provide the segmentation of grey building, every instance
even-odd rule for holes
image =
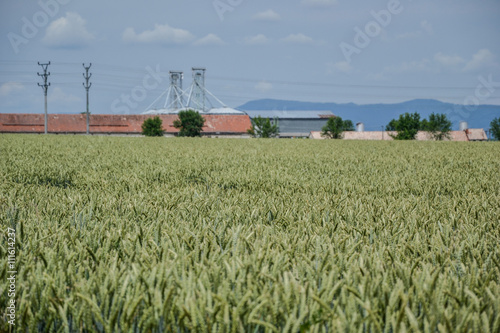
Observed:
[[[253,110],[249,111],[245,111],[252,119],[259,116],[263,118],[269,118],[271,121],[278,120],[279,129],[281,138],[308,138],[311,131],[321,131],[323,126],[325,125],[328,119],[336,116],[330,111],[303,111],[294,110],[290,111],[268,110]]]

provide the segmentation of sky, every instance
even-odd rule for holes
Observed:
[[[184,71],[184,88],[188,88],[192,80],[191,67],[206,67],[206,88],[229,107],[236,107],[250,100],[269,98],[304,101],[368,104],[373,103],[393,103],[416,99],[432,99],[459,104],[487,104],[500,105],[500,0],[269,0],[120,0],[97,1],[93,0],[1,0],[0,5],[0,112],[43,112],[44,90],[36,84],[44,81],[37,73],[44,73],[39,63],[49,63],[48,113],[80,113],[86,110],[86,91],[83,85],[84,65],[91,63],[90,112],[95,113],[133,114],[145,111],[169,86],[168,70]]]

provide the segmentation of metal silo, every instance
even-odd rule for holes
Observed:
[[[465,121],[461,121],[459,125],[459,129],[460,131],[464,131],[468,129],[468,123]]]

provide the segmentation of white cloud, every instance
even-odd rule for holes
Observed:
[[[476,70],[495,65],[494,58],[494,56],[489,49],[481,49],[475,54],[473,56],[472,60],[471,60],[465,65],[464,70],[465,71],[471,71]]]
[[[171,27],[167,24],[162,25],[158,24],[155,24],[155,28],[152,30],[147,30],[140,33],[136,33],[134,29],[130,27],[125,30],[123,34],[122,39],[126,42],[146,43],[171,44],[185,44],[191,41],[196,37],[187,30],[176,28]]]
[[[439,52],[431,59],[425,58],[419,61],[404,62],[398,65],[389,66],[384,69],[389,72],[396,73],[421,72],[434,72],[438,73],[442,70],[453,71],[473,71],[483,69],[489,67],[497,67],[498,65],[495,61],[494,55],[487,49],[482,49],[472,56],[472,60],[469,61],[457,55],[449,55]]]
[[[51,93],[49,89],[48,101],[51,103],[62,104],[70,104],[83,101],[80,97],[74,95],[68,94],[65,93],[61,88],[57,87],[55,87],[52,91]]]
[[[341,62],[332,63],[328,63],[327,66],[327,71],[329,74],[336,73],[347,73],[351,72],[353,68],[352,67],[347,61],[339,61]]]
[[[22,83],[14,82],[6,82],[0,86],[0,96],[2,96],[2,97],[10,95],[12,93],[24,90],[25,88],[23,84]]]
[[[221,38],[216,35],[212,33],[211,33],[206,36],[194,42],[194,45],[199,46],[218,46],[225,45],[225,43]]]
[[[427,21],[425,20],[421,22],[420,25],[424,32],[425,31],[427,34],[432,35],[433,33],[433,26]]]
[[[79,14],[72,12],[68,12],[65,17],[62,17],[50,23],[46,30],[45,36],[43,37],[42,42],[52,47],[71,48],[77,48],[85,46],[89,42],[94,39],[93,35],[86,30],[86,22]]]
[[[446,67],[455,67],[464,63],[466,63],[464,59],[457,55],[451,56],[443,54],[444,53],[439,52],[434,56],[434,60],[439,64]]]
[[[301,33],[297,34],[291,34],[285,38],[282,39],[282,41],[287,43],[304,44],[311,44],[315,41],[312,38],[305,35]]]
[[[266,92],[267,92],[273,89],[273,85],[270,83],[264,80],[256,84],[254,88],[258,91],[263,93]]]
[[[420,28],[422,29],[412,32],[408,32],[397,35],[395,36],[396,40],[397,40],[404,39],[402,40],[414,39],[422,37],[425,34],[432,35],[433,33],[433,26],[429,22],[424,20],[424,21],[420,22]]]
[[[263,12],[261,12],[253,16],[253,19],[259,21],[279,21],[281,18],[281,16],[273,10],[271,9],[268,10]]]
[[[262,34],[258,34],[258,35],[251,37],[249,37],[245,38],[245,44],[250,45],[261,45],[268,44],[270,41],[270,39],[264,35]]]
[[[303,0],[300,2],[304,5],[312,7],[321,8],[330,7],[337,4],[339,2],[336,0]]]

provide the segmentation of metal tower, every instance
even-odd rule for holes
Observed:
[[[192,106],[194,108],[202,112],[206,112],[206,106],[205,102],[206,100],[205,77],[206,68],[199,68],[193,67],[192,70],[193,82],[188,102],[188,106]]]
[[[164,92],[146,109],[145,113],[150,114],[156,114],[167,113],[185,108],[184,97],[185,92],[182,90],[183,82],[183,71],[169,71],[170,81],[170,85],[168,89]],[[165,94],[167,95],[162,109],[152,109],[156,104]]]
[[[167,96],[166,103],[164,107],[167,109],[171,109],[178,110],[184,107],[183,94],[183,72],[179,71],[170,71],[170,85],[169,92]]]
[[[177,71],[170,71],[170,87],[157,98],[142,114],[166,114],[175,113],[182,110],[189,109],[193,109],[198,112],[205,113],[215,109],[214,104],[218,104],[224,109],[228,109],[226,105],[209,91],[205,88],[205,68],[193,67],[192,72],[193,81],[188,91],[182,91],[183,76],[183,72]],[[152,108],[167,93],[165,104],[162,109]],[[187,102],[185,102],[184,96],[188,94]],[[234,110],[235,113],[241,112]]]
[[[41,66],[44,72],[43,74],[37,73],[38,76],[42,77],[43,81],[44,80],[43,84],[38,83],[38,86],[42,87],[42,88],[44,92],[45,99],[45,103],[44,128],[44,133],[47,134],[48,132],[48,119],[47,102],[47,98],[48,88],[51,84],[47,82],[48,80],[48,76],[50,76],[50,72],[47,72],[48,67],[51,63],[50,61],[47,63],[42,63],[38,62],[38,65]]]
[[[89,70],[92,65],[91,62],[87,68],[85,65],[86,64],[82,64],[86,72],[86,73],[83,74],[83,76],[86,81],[83,85],[86,90],[86,134],[89,135],[89,124],[90,120],[89,103],[89,90],[93,83],[89,83],[89,79],[90,79],[92,75],[91,72],[89,75]]]

